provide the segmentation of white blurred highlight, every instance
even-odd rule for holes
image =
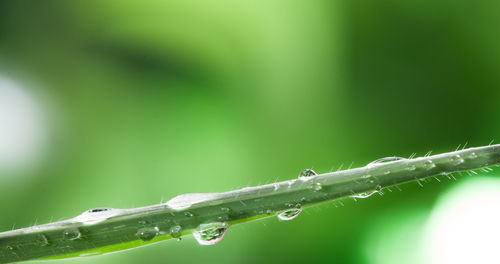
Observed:
[[[426,249],[425,254],[427,259],[426,263],[451,263],[455,264],[468,263],[479,263],[483,264],[492,263],[500,263],[500,255],[497,251],[500,234],[500,179],[490,178],[474,178],[459,186],[443,197],[433,211],[427,223],[423,245]]]
[[[46,137],[46,132],[40,105],[36,100],[34,96],[17,83],[4,77],[0,76],[0,176],[10,175],[6,171],[23,169],[27,166],[31,164],[40,153]]]

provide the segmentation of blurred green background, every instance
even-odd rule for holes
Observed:
[[[278,0],[258,1],[172,1],[168,0],[126,1],[20,1],[0,1],[0,231],[74,217],[90,207],[128,208],[158,203],[185,192],[216,192],[295,178],[302,169],[314,168],[319,174],[351,165],[357,168],[379,157],[446,152],[468,142],[469,146],[486,145],[500,133],[500,1],[433,1],[429,0],[333,1]],[[483,219],[499,219],[498,208],[500,185],[495,172],[472,177],[456,175],[458,180],[425,181],[423,188],[413,182],[369,199],[332,203],[309,209],[293,221],[283,222],[271,218],[232,227],[222,242],[212,247],[199,246],[192,237],[116,254],[57,262],[71,263],[452,263],[474,259],[480,263],[499,263],[487,245],[497,244],[498,226]],[[451,231],[436,232],[443,222]],[[474,201],[473,206],[461,208],[465,201]]]

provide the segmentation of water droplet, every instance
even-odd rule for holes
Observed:
[[[39,234],[37,238],[37,243],[38,245],[43,247],[44,246],[50,245],[49,244],[49,242],[47,238],[44,234]]]
[[[170,235],[174,238],[180,238],[182,234],[182,227],[179,225],[175,225],[171,227],[169,231]]]
[[[155,238],[159,233],[159,228],[157,227],[143,227],[145,228],[141,228],[137,231],[136,236],[143,241],[149,241]]]
[[[314,170],[310,169],[306,169],[302,170],[299,174],[299,178],[304,177],[308,177],[317,175],[317,174]]]
[[[470,159],[474,159],[478,157],[476,153],[474,152],[472,152],[469,156]]]
[[[201,246],[202,245],[213,245],[221,241],[225,234],[228,228],[227,224],[223,222],[216,222],[218,223],[203,224],[199,226],[198,230],[194,231],[193,234],[195,238]]]
[[[383,163],[396,161],[403,160],[406,158],[398,157],[386,157],[375,160],[369,163],[368,166],[377,165]]]
[[[110,218],[121,214],[124,210],[120,209],[108,208],[93,208],[95,209],[91,209],[84,212],[78,216],[73,218],[72,220],[78,222],[80,222],[85,225],[90,225],[104,221]]]
[[[279,220],[288,221],[286,220],[291,220],[295,218],[301,213],[302,209],[301,209],[295,208],[297,209],[289,209],[282,212],[278,215]]]
[[[374,191],[371,191],[360,193],[353,195],[349,196],[352,198],[367,198],[378,192],[377,190],[372,190]]]
[[[408,171],[414,171],[416,168],[416,166],[414,165],[409,165],[407,168]]]
[[[426,168],[428,170],[435,168],[436,166],[433,162],[432,160],[426,160],[423,165],[425,169]]]
[[[185,212],[185,214],[184,212],[185,216],[189,217],[193,217],[195,215],[193,213],[189,212]]]
[[[458,155],[455,155],[451,157],[451,162],[452,160],[453,165],[459,165],[463,163],[464,161],[464,160],[461,156],[457,154]]]
[[[78,228],[71,228],[63,231],[63,238],[67,240],[75,240],[80,238],[81,237],[81,233]]]
[[[196,204],[216,199],[222,196],[224,194],[218,193],[189,193],[191,194],[186,194],[178,195],[167,202],[164,204],[175,210],[181,210],[186,209]]]

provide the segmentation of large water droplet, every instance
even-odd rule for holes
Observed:
[[[394,156],[395,157],[386,157],[375,160],[369,163],[368,166],[378,165],[378,164],[390,162],[402,160],[406,159],[402,157],[398,157]]]
[[[125,211],[123,209],[105,208],[95,208],[86,211],[78,216],[73,218],[72,220],[74,221],[83,223],[85,225],[89,225],[101,222],[106,220],[112,217],[119,215]]]
[[[78,228],[71,228],[63,231],[63,238],[67,240],[75,240],[80,238],[81,237],[81,233]]]
[[[219,198],[219,197],[223,196],[223,194],[217,193],[192,193],[188,194],[183,194],[175,197],[165,203],[166,205],[175,210],[179,210],[186,209],[192,206],[192,205],[215,199]]]
[[[435,168],[436,166],[433,162],[432,160],[426,160],[423,165],[425,169],[426,168],[428,170]]]
[[[137,231],[136,236],[143,241],[149,241],[155,238],[159,233],[159,228],[157,227],[143,227],[145,228],[141,228]]]
[[[452,160],[453,165],[459,165],[463,163],[464,161],[464,160],[461,156],[457,154],[458,155],[455,155],[451,157],[451,162]]]
[[[180,238],[182,234],[182,227],[179,225],[175,225],[171,227],[169,231],[170,235],[174,238]]]
[[[203,224],[199,226],[198,230],[194,231],[193,234],[195,238],[201,246],[202,245],[213,245],[221,241],[224,236],[226,232],[228,227],[226,223],[220,222],[216,222],[218,223]]]
[[[278,215],[279,220],[288,221],[286,220],[291,220],[295,218],[301,213],[302,209],[296,208],[294,209],[289,209],[284,211],[279,214]]]

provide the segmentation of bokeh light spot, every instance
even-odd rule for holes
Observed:
[[[428,220],[423,243],[426,249],[424,253],[427,259],[426,263],[452,263],[456,264],[465,263],[500,263],[500,256],[497,251],[500,234],[500,212],[498,208],[500,201],[500,178],[472,178],[453,189],[440,200]]]
[[[0,177],[7,175],[6,171],[21,169],[28,165],[37,157],[41,150],[45,136],[45,132],[43,118],[40,107],[34,96],[17,83],[4,77],[0,76]]]

